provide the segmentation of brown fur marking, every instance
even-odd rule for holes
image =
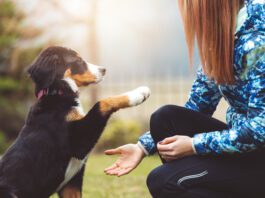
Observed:
[[[89,85],[87,84],[92,83],[96,81],[96,76],[95,76],[91,73],[88,71],[84,72],[86,73],[80,74],[72,74],[70,69],[67,69],[64,75],[64,77],[69,77],[73,79],[77,85],[77,86],[81,87],[79,86]]]
[[[70,77],[71,75],[71,70],[69,69],[67,69],[64,74],[64,77]]]
[[[79,113],[77,109],[73,108],[66,116],[66,121],[69,121],[67,122],[72,121],[79,120],[83,118],[84,116]]]
[[[76,188],[71,186],[66,186],[62,191],[62,198],[81,198],[81,191],[80,193],[79,189]]]
[[[124,95],[119,96],[111,97],[101,100],[99,104],[100,104],[100,112],[104,115],[109,114],[107,113],[111,113],[115,111],[116,111],[121,108],[129,107],[129,100],[128,96]]]

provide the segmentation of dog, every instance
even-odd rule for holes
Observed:
[[[78,87],[85,86],[100,82],[104,76],[106,71],[104,67],[96,66],[88,63],[83,60],[78,53],[71,49],[58,46],[52,46],[42,51],[32,64],[28,67],[28,74],[35,84],[35,93],[37,100],[35,104],[31,107],[24,125],[17,138],[13,144],[7,149],[0,162],[0,198],[47,198],[54,193],[58,193],[60,198],[79,198],[81,197],[84,168],[89,153],[98,140],[112,113],[120,109],[138,105],[145,101],[150,95],[150,90],[146,87],[140,87],[134,90],[121,95],[103,99],[96,103],[88,113],[84,114],[78,95]]]

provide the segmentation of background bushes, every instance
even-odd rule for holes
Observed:
[[[142,134],[145,127],[143,126],[144,124],[138,121],[134,120],[133,120],[112,119],[107,126],[95,148],[95,152],[101,152],[107,149],[113,148],[129,143],[136,143],[140,135]]]

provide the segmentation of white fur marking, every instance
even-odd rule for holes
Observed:
[[[100,71],[99,68],[100,70],[100,66],[99,66],[89,63],[86,62],[88,70],[96,77],[96,82],[98,82],[102,80],[103,79],[103,75]]]
[[[78,87],[75,82],[74,80],[69,77],[67,77],[62,80],[66,81],[72,90],[73,92],[77,92],[78,91]],[[80,102],[80,99],[78,98],[77,97],[76,101],[78,105],[78,106],[75,107],[79,114],[84,116],[85,114],[82,106]]]
[[[84,165],[85,165],[86,160],[88,156],[87,156],[82,160],[80,160],[76,158],[72,157],[69,162],[66,170],[65,175],[64,181],[60,184],[56,191],[57,192],[66,184],[79,172],[77,171],[80,171],[83,166]]]
[[[66,81],[72,90],[73,92],[77,92],[78,91],[78,87],[74,80],[69,77],[67,77],[62,80]]]
[[[149,88],[142,86],[144,87],[139,87],[136,89],[132,91],[126,93],[126,96],[127,94],[129,98],[129,102],[130,106],[133,106],[138,105],[145,101],[150,95],[150,93],[151,93]]]

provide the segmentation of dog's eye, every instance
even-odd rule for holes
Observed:
[[[71,70],[73,74],[81,74],[85,72],[85,67],[83,67],[83,61],[78,61],[74,62],[71,66]]]
[[[71,65],[71,70],[73,74],[76,74],[80,73],[78,65],[75,63],[76,64]]]

